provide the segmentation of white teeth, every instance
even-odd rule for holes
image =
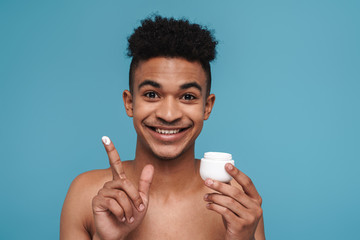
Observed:
[[[172,130],[168,130],[156,128],[155,130],[157,130],[155,131],[161,134],[169,134],[167,135],[171,134],[174,134],[179,133],[180,129]]]

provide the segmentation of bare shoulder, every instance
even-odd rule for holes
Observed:
[[[65,199],[61,213],[60,232],[60,239],[91,239],[88,231],[92,224],[92,214],[91,209],[92,199],[102,187],[104,183],[111,180],[111,169],[101,169],[99,170],[94,170],[82,173],[75,178],[71,184]]]
[[[97,195],[99,190],[103,187],[105,183],[112,180],[112,173],[110,168],[106,169],[94,170],[82,173],[73,180],[70,186],[64,202],[61,214],[60,229],[60,240],[64,239],[69,240],[73,239],[80,240],[90,239],[93,234],[94,230],[92,207],[92,199]],[[130,170],[132,165],[133,161],[124,161],[123,164],[125,170]]]
[[[98,170],[94,170],[82,173],[75,178],[72,183],[70,187],[66,198],[76,201],[84,203],[90,198],[94,197],[99,189],[103,186],[105,182],[110,181],[112,177],[110,169],[100,169]]]
[[[110,181],[112,177],[111,172],[112,171],[108,168],[109,169],[103,169],[93,170],[86,172],[82,173],[75,178],[72,183],[70,187],[71,191],[71,188],[75,188],[80,191],[76,192],[83,193],[87,194],[86,193],[93,188],[96,188],[103,185],[104,181]]]
[[[81,206],[83,206],[96,195],[99,189],[101,189],[104,183],[111,180],[111,169],[100,169],[98,170],[94,170],[82,173],[75,178],[71,184],[69,189],[65,200],[64,205],[70,203],[74,203],[80,204],[77,209],[81,209]]]

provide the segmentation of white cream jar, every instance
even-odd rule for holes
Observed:
[[[225,168],[225,164],[230,162],[233,166],[234,164],[234,160],[232,160],[232,155],[228,153],[216,152],[206,152],[201,160],[200,167],[200,175],[203,180],[205,180],[208,178],[223,182],[230,182],[232,178],[226,171]]]

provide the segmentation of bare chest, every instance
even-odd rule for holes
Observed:
[[[179,240],[184,239],[202,239],[206,240],[217,239],[223,239],[225,234],[225,230],[221,216],[205,208],[206,203],[200,199],[200,201],[191,201],[179,199],[178,201],[173,202],[170,204],[151,203],[145,218],[141,225],[130,235],[128,239],[141,239],[145,240],[150,239],[167,239],[169,240],[174,239]]]
[[[145,217],[140,225],[129,235],[127,239],[132,240],[148,240],[161,239],[172,240],[172,239],[181,240],[195,239],[202,240],[217,240],[224,239],[225,233],[225,228],[221,216],[213,211],[206,209],[206,203],[202,200],[201,197],[190,200],[185,197],[176,201],[171,202],[171,204],[164,204],[159,202],[151,201]],[[89,225],[89,234],[92,236],[95,232],[95,228],[91,211],[89,211],[88,218],[90,220]]]

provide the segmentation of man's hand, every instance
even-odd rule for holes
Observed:
[[[145,166],[141,174],[137,190],[133,184],[126,176],[118,153],[113,144],[108,137],[103,137],[103,142],[109,158],[110,166],[112,170],[113,180],[105,183],[103,187],[93,199],[92,204],[96,233],[93,239],[112,240],[123,239],[141,223],[146,213],[149,202],[149,191],[154,172],[154,169],[152,165]]]
[[[262,207],[261,209],[262,200],[250,178],[236,168],[231,164],[227,164],[225,168],[226,170],[241,187],[237,187],[224,183],[210,179],[205,180],[205,185],[219,193],[210,193],[205,195],[204,198],[208,203],[207,208],[221,214],[227,231],[225,240],[253,240],[256,229],[260,219],[262,216]]]

